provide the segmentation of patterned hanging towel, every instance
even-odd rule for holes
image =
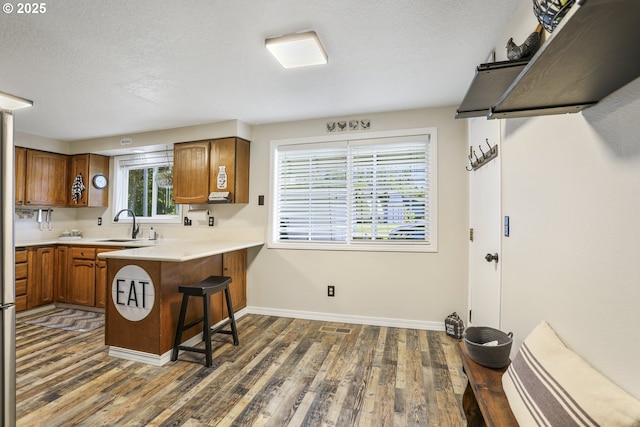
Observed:
[[[86,189],[84,184],[83,181],[82,175],[80,172],[75,178],[72,187],[72,192],[71,190],[73,202],[77,204],[79,200],[82,196],[82,192]]]

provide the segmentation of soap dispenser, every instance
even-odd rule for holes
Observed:
[[[151,227],[149,231],[149,240],[156,240],[156,233],[153,227]]]

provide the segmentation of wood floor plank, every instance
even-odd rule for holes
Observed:
[[[214,367],[205,368],[203,354],[182,353],[177,361],[159,367],[108,357],[102,328],[84,334],[30,325],[24,322],[49,312],[22,316],[17,322],[17,426],[59,425],[64,426],[287,426],[382,426],[463,426],[465,422],[461,407],[461,399],[466,383],[453,339],[440,332],[252,315],[247,315],[238,321],[240,346],[233,346],[228,336],[216,336],[213,341]]]

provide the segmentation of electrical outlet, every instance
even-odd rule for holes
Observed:
[[[97,224],[99,226],[103,225],[102,224],[102,217],[98,217]]]
[[[214,217],[212,216],[211,215],[208,219],[208,225],[211,227],[215,226],[214,225]]]
[[[259,206],[263,206],[264,204],[264,195],[259,195],[258,198],[258,204]]]
[[[328,297],[335,297],[335,286],[333,285],[329,285],[327,289],[327,293]]]

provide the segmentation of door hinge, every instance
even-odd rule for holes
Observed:
[[[474,238],[474,230],[475,229],[471,228],[469,230],[469,240],[473,242]]]

